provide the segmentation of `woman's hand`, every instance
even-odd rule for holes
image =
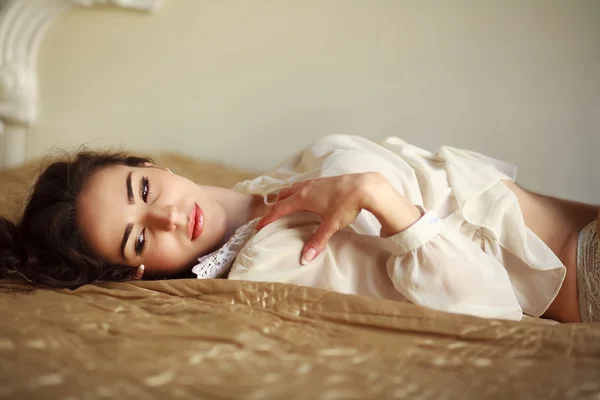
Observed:
[[[381,174],[372,172],[313,179],[298,183],[281,191],[271,208],[256,225],[257,230],[278,219],[295,211],[307,211],[315,213],[321,217],[321,222],[319,227],[303,248],[302,253],[301,264],[305,264],[311,261],[322,251],[333,234],[347,226],[354,221],[362,209],[372,212],[382,225],[381,235],[387,236],[405,229],[421,218],[421,212],[404,197],[397,192]]]

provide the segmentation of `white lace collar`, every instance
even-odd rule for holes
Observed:
[[[233,263],[239,252],[249,239],[255,226],[260,218],[256,218],[237,229],[224,246],[217,250],[202,257],[198,258],[199,263],[192,268],[192,272],[196,274],[198,279],[213,279],[219,277],[229,270]]]

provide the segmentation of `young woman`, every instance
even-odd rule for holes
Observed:
[[[377,144],[361,137],[338,135],[324,137],[265,175],[236,185],[232,190],[198,185],[142,158],[82,152],[70,160],[52,164],[39,176],[21,219],[16,225],[2,218],[0,225],[0,277],[19,277],[40,286],[75,287],[97,281],[181,276],[192,271],[197,277],[287,282],[330,289],[341,292],[406,301],[440,310],[493,318],[520,319],[523,313],[567,322],[600,321],[600,258],[598,232],[599,207],[544,196],[526,191],[515,183],[516,167],[474,152],[444,146],[434,154],[392,137]]]

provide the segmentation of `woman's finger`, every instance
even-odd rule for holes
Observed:
[[[284,189],[279,192],[275,201],[280,201],[285,199],[296,193],[300,188],[304,186],[303,184],[304,182],[296,184],[292,186]]]
[[[295,183],[291,186],[280,191],[277,196],[276,201],[284,200],[297,192],[301,189],[319,179],[320,178],[312,178],[301,182]]]
[[[265,226],[274,221],[288,214],[301,209],[299,203],[295,202],[293,198],[288,198],[284,200],[276,202],[272,205],[270,210],[260,219],[255,228],[257,231],[261,229]]]
[[[329,240],[338,229],[331,219],[320,223],[319,227],[305,245],[302,252],[300,264],[304,265],[312,261],[326,246]]]

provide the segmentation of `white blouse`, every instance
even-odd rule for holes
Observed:
[[[303,267],[300,263],[301,249],[318,227],[320,217],[308,212],[297,212],[284,217],[247,236],[246,243],[239,251],[229,273],[228,279],[286,282],[334,290],[339,292],[410,302],[443,311],[486,317],[520,320],[523,312],[533,316],[541,316],[558,293],[566,273],[566,268],[554,253],[526,226],[516,197],[501,179],[516,180],[516,168],[510,164],[469,151],[444,146],[435,154],[393,137],[378,144],[358,136],[335,135],[322,138],[309,147],[290,158],[266,175],[237,184],[233,189],[240,192],[261,194],[265,197],[297,182],[312,178],[373,171],[383,174],[394,188],[425,212],[421,219],[404,231],[386,238],[379,237],[381,225],[370,212],[363,210],[352,224],[333,235],[326,247],[313,261]]]

